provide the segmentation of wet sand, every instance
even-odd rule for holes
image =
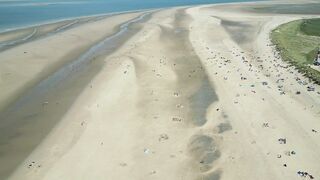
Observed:
[[[73,20],[69,20],[55,23],[36,26],[23,29],[19,29],[11,31],[1,33],[0,36],[0,50],[2,51],[11,48],[15,47],[20,44],[26,43],[52,34],[57,33],[72,27],[83,22],[83,23],[92,20],[97,19],[95,18],[83,18],[85,19]]]
[[[296,19],[315,16],[306,14],[267,14],[243,10],[248,6],[252,7],[264,5],[259,3],[227,4],[172,8],[147,13],[124,14],[86,23],[0,52],[0,64],[9,61],[10,56],[17,55],[17,60],[3,66],[3,72],[8,71],[14,66],[16,71],[27,65],[18,60],[21,52],[28,47],[36,47],[43,42],[43,51],[56,44],[75,47],[70,49],[66,47],[49,55],[59,66],[47,62],[41,66],[32,66],[32,75],[16,74],[14,79],[2,81],[0,85],[11,87],[0,96],[3,109],[1,119],[1,147],[0,163],[1,174],[4,178],[14,169],[9,179],[129,179],[181,179],[185,180],[256,179],[262,180],[277,179],[308,179],[320,177],[319,171],[320,151],[320,89],[282,61],[269,39],[269,32],[278,25]],[[67,39],[56,42],[58,37],[68,37],[77,34],[77,40]],[[308,91],[307,86],[314,86],[316,91]],[[128,21],[132,23],[120,26],[118,25]],[[34,58],[42,55],[33,52]],[[303,175],[298,171],[309,172]],[[91,33],[90,39],[85,35]],[[107,23],[109,29],[104,29]]]
[[[0,114],[1,124],[0,129],[1,155],[0,159],[1,173],[0,177],[4,177],[25,159],[25,158],[41,141],[62,117],[76,98],[99,70],[104,63],[101,57],[111,53],[115,48],[120,47],[130,33],[126,36],[122,36],[116,39],[114,36],[116,32],[127,27],[120,28],[120,23],[110,27],[110,31],[102,35],[106,38],[87,45],[83,43],[86,46],[91,46],[91,48],[78,49],[72,56],[61,59],[63,65],[60,67],[53,67],[52,73],[48,72],[48,76],[40,76],[30,77],[30,79],[37,78],[34,86],[26,89],[18,95],[11,95],[15,102],[3,104],[5,106]],[[112,46],[106,45],[97,49],[94,44],[99,41],[102,43],[107,40],[112,41]],[[125,15],[131,19],[139,14]],[[123,18],[122,22],[130,20],[125,17],[119,17]],[[2,86],[11,86],[4,81]],[[114,21],[107,19],[105,23],[110,23],[107,21]],[[131,34],[138,30],[133,29]],[[57,34],[50,36],[59,36],[58,31]],[[32,47],[32,40],[30,40],[31,45]],[[25,46],[31,46],[27,44]]]

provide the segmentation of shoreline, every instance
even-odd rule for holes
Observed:
[[[0,32],[0,51],[3,51],[24,43],[35,40],[41,38],[45,38],[45,36],[47,36],[67,30],[70,28],[77,28],[73,26],[81,26],[81,24],[86,23],[94,22],[95,21],[99,21],[100,19],[111,18],[109,17],[125,14],[137,13],[148,12],[152,12],[160,10],[161,9],[148,9],[150,10],[142,11],[133,11],[114,13],[106,14],[102,15],[98,15],[68,19],[61,20],[61,21],[45,23],[46,24],[40,24],[28,27],[24,27],[20,29],[10,30],[6,32]],[[39,36],[37,31],[44,29],[51,26],[55,27],[53,29],[46,32],[40,33]],[[27,31],[31,31],[32,29],[32,34],[26,34]],[[1,38],[3,39],[5,40],[1,40]]]
[[[141,12],[150,11],[154,11],[163,9],[174,8],[180,8],[194,6],[200,6],[224,4],[239,4],[246,3],[263,2],[267,2],[269,1],[261,0],[256,1],[252,0],[248,0],[250,1],[238,2],[216,2],[212,4],[208,3],[210,4],[205,3],[201,4],[182,5],[172,6],[163,7],[151,8],[141,9],[124,11],[114,12],[102,13],[90,15],[79,16],[67,18],[53,20],[45,21],[40,23],[36,23],[31,25],[25,25],[18,27],[14,28],[0,29],[0,36],[2,33],[6,33],[12,31],[23,30],[29,28],[34,28],[38,26],[48,25],[56,23],[60,23],[64,21],[75,20],[79,20],[85,18],[91,18],[107,16],[111,16],[129,13]]]
[[[259,180],[300,178],[298,171],[306,172],[316,178],[320,176],[318,171],[320,158],[319,150],[320,115],[317,108],[320,104],[320,87],[315,85],[315,92],[309,92],[307,86],[312,84],[292,67],[287,68],[287,63],[281,60],[269,37],[271,30],[283,23],[311,16],[303,14],[288,15],[255,13],[242,11],[247,3],[259,6],[264,2],[246,2],[218,4],[174,7],[116,15],[84,23],[57,33],[34,40],[0,52],[0,86],[6,87],[0,97],[0,103],[4,103],[3,98],[14,97],[14,91],[22,91],[24,97],[10,106],[8,111],[0,116],[8,119],[1,121],[0,132],[0,171],[10,166],[13,173],[0,174],[12,180],[24,179],[28,180],[47,179],[124,179],[181,179],[188,180],[259,179]],[[22,81],[30,82],[39,79],[25,90]],[[297,78],[306,83],[300,85]],[[240,11],[229,11],[235,7]],[[20,161],[15,160],[18,154]]]
[[[45,26],[63,22],[66,21],[72,21],[79,20],[87,18],[106,18],[112,16],[118,15],[131,13],[135,13],[149,11],[153,11],[163,9],[161,8],[150,8],[152,9],[134,10],[130,11],[126,11],[107,13],[99,14],[84,16],[80,16],[68,18],[56,20],[48,21],[31,25],[27,25],[20,27],[7,29],[1,30],[0,28],[0,35],[3,33],[8,33],[8,32],[24,30],[31,28],[35,28],[41,26]]]
[[[87,73],[89,77],[93,77],[94,72],[99,70],[99,66],[96,65],[100,60],[96,59],[102,54],[91,53],[97,51],[91,48],[99,45],[98,41],[103,46],[105,40],[112,38],[115,33],[126,28],[126,24],[130,24],[132,20],[136,22],[136,18],[130,18],[122,22],[113,22],[116,26],[109,25],[111,29],[107,33],[103,33],[103,37],[96,40],[98,42],[90,42],[88,47],[86,47],[79,49],[70,56],[64,57],[60,61],[59,65],[52,65],[44,70],[47,71],[51,68],[49,75],[38,75],[32,80],[34,85],[30,85],[28,81],[28,88],[17,95],[14,95],[17,99],[7,105],[1,112],[0,116],[2,133],[0,141],[4,145],[8,143],[9,146],[2,147],[3,150],[10,148],[17,149],[21,143],[21,139],[30,138],[34,140],[27,140],[36,144],[38,144],[37,140],[44,138],[46,134],[45,130],[50,130],[64,113],[59,114],[65,110],[60,108],[58,112],[52,103],[53,112],[45,110],[52,105],[42,104],[46,102],[55,101],[51,94],[57,94],[56,89],[65,89],[64,86],[73,89],[78,88],[77,92],[80,93],[82,89],[84,87],[90,82],[85,79],[88,77],[82,77],[81,72],[83,71]],[[137,16],[138,20],[140,20],[140,15],[136,13],[132,14],[128,14],[115,16],[104,19],[92,23],[99,24],[104,21],[106,22],[115,21],[111,19],[117,19],[121,20],[121,16],[133,17]],[[73,95],[68,95],[68,93],[62,96],[71,96],[65,99],[67,100],[59,99],[60,103],[66,103],[71,105]],[[24,127],[24,124],[20,124],[24,119],[30,119],[32,127]],[[79,78],[83,79],[82,81],[77,80],[76,83],[70,82],[70,78],[75,80],[75,74],[78,74]],[[81,61],[88,61],[81,63],[84,65],[73,65],[78,58]],[[49,38],[56,38],[59,34],[54,35],[34,42],[43,41]],[[17,136],[10,138],[16,133],[25,133],[24,137]],[[37,127],[42,129],[40,134],[32,131]],[[5,150],[7,158],[15,154],[13,150],[11,154]],[[52,117],[47,120],[43,123],[39,119],[48,117],[48,116]],[[75,88],[65,84],[67,80],[71,84],[75,84]],[[62,68],[67,68],[67,74],[60,72]],[[26,154],[28,148],[32,143],[26,147],[27,149],[20,147]],[[62,33],[64,34],[74,30],[72,29]],[[15,51],[15,48],[3,52]],[[53,84],[48,80],[53,79]],[[27,43],[21,46],[29,46]],[[5,59],[2,59],[2,63],[5,63]],[[83,84],[83,87],[78,87],[76,87]],[[82,66],[89,66],[86,68],[80,66]],[[61,107],[68,108],[65,105]],[[34,44],[33,41],[28,43]],[[94,63],[92,60],[98,61]],[[40,111],[36,109],[40,107]],[[2,160],[4,164],[6,160]],[[142,12],[142,15],[147,13]],[[2,105],[5,102],[1,101]],[[84,26],[91,26],[85,24]],[[19,124],[13,125],[18,122]],[[9,136],[7,140],[5,139]]]

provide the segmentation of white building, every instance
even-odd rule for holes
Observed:
[[[320,49],[319,49],[315,59],[314,61],[314,65],[320,66]]]

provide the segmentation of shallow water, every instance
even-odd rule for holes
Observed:
[[[191,102],[191,106],[193,110],[193,115],[192,119],[194,124],[198,126],[200,126],[204,125],[207,121],[206,114],[207,114],[207,110],[212,103],[218,100],[218,96],[216,95],[214,90],[209,81],[207,77],[205,76],[206,77],[202,80],[202,84],[201,86],[196,93],[192,95],[190,99],[192,103]]]
[[[216,142],[213,138],[205,135],[194,135],[191,139],[190,143],[188,145],[188,150],[190,154],[190,155],[194,160],[194,164],[196,168],[198,165],[198,169],[202,172],[206,172],[209,171],[212,167],[215,161],[219,159],[221,155]]]
[[[137,23],[142,23],[146,21],[150,18],[151,14],[147,13],[139,17],[120,26],[119,31],[113,35],[106,38],[102,41],[89,49],[79,57],[55,72],[46,79],[43,80],[27,92],[13,104],[0,114],[0,179],[5,179],[25,158],[34,149],[61,118],[84,88],[89,84],[91,80],[100,70],[104,62],[104,58],[113,52],[132,36],[139,31],[139,27],[130,27]]]
[[[42,25],[34,27],[29,28],[19,29],[15,31],[11,31],[3,33],[0,34],[0,35],[13,34],[18,33],[22,31],[32,31],[27,34],[3,41],[0,41],[0,51],[6,50],[10,48],[13,48],[18,45],[38,39],[47,37],[47,36],[55,34],[75,27],[84,23],[89,22],[100,20],[100,18],[104,18],[108,16],[98,16],[100,17],[95,17],[85,18],[73,20],[69,20],[56,23]],[[50,26],[53,28],[48,28],[48,26]]]
[[[164,0],[143,1],[141,0],[107,0],[75,1],[66,0],[60,1],[47,0],[43,1],[28,0],[26,1],[12,1],[0,2],[0,32],[9,29],[38,24],[41,23],[71,18],[83,16],[89,16],[93,15],[118,12],[139,10],[144,9],[159,8],[177,6],[201,4],[218,3],[230,2],[251,1],[253,0],[170,0],[172,1]]]

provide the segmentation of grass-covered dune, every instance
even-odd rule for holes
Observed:
[[[297,4],[289,4],[291,5],[285,4],[269,5],[265,5],[253,7],[246,7],[247,10],[257,13],[277,14],[306,14],[319,15],[320,11],[319,12],[320,7],[320,3],[307,3],[303,4],[299,3]]]
[[[303,20],[303,23],[301,25],[301,29],[300,27],[301,32],[302,32],[307,35],[314,36],[320,36],[320,19],[306,19],[308,20]]]
[[[320,45],[320,19],[304,19],[290,22],[282,25],[278,27],[272,31],[271,36],[273,42],[276,46],[279,51],[283,59],[293,65],[301,72],[309,78],[313,80],[318,84],[320,84],[320,72],[310,67],[313,63],[315,56]]]

